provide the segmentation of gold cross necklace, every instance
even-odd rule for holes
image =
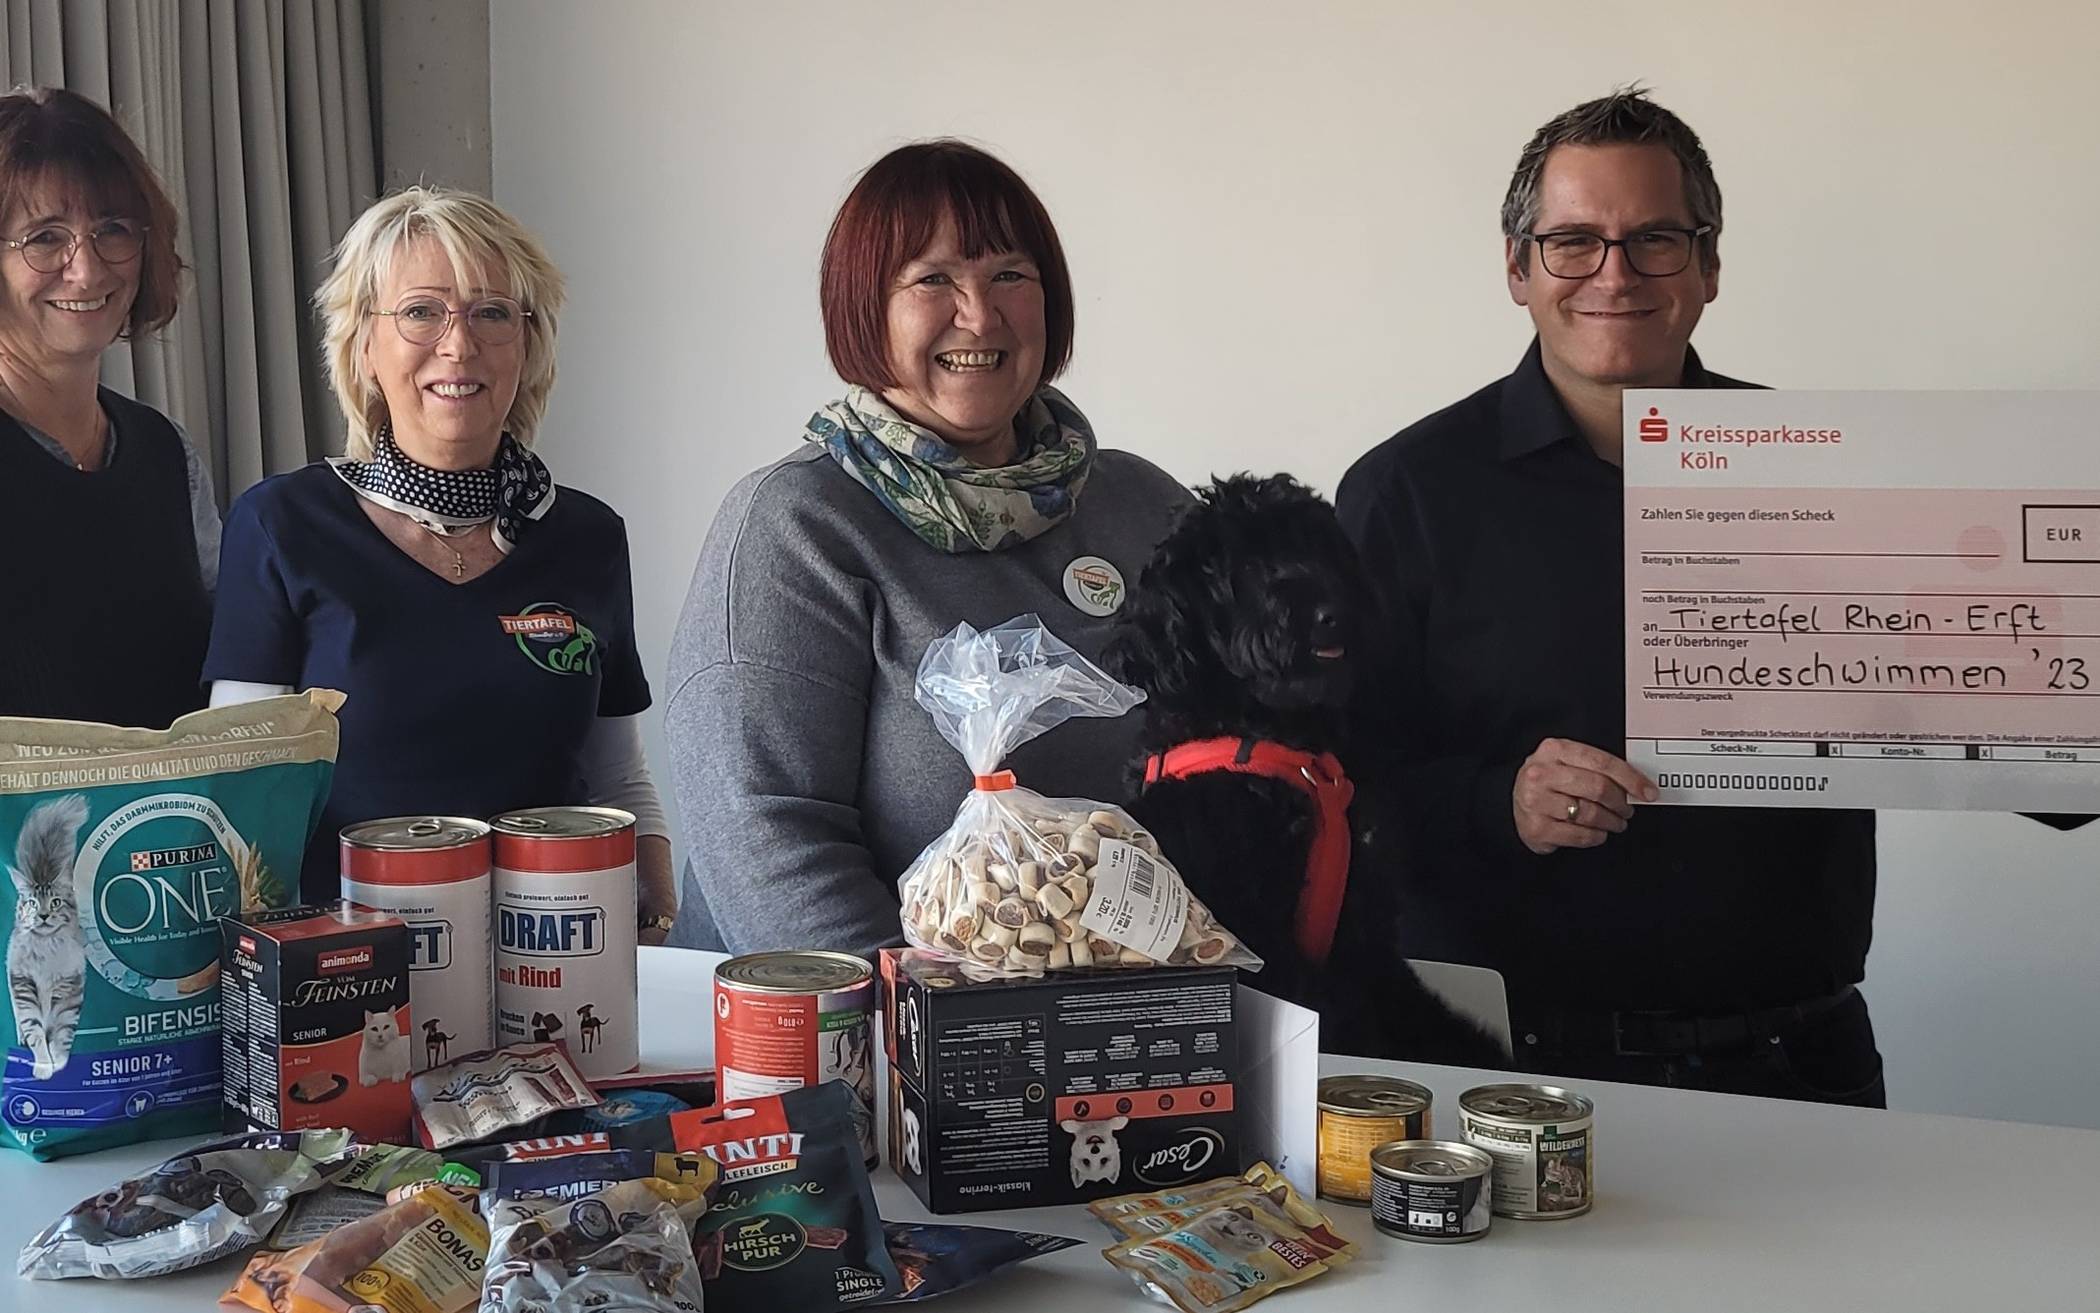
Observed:
[[[412,520],[452,556],[453,560],[452,570],[455,580],[463,580],[465,573],[463,554],[450,543],[449,539],[452,535],[443,533],[420,519]],[[477,526],[467,526],[455,532],[466,532]]]

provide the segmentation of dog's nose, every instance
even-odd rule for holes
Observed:
[[[1344,627],[1344,615],[1340,607],[1332,603],[1324,602],[1316,606],[1313,615],[1313,626],[1316,634],[1323,638],[1332,636]]]

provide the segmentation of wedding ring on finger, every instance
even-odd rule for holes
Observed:
[[[1570,801],[1566,808],[1566,817],[1571,822],[1575,821],[1579,813],[1580,807],[1579,801]]]

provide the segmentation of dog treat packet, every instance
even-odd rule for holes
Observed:
[[[1165,1234],[1217,1207],[1243,1203],[1255,1198],[1263,1198],[1304,1230],[1305,1243],[1322,1251],[1323,1260],[1333,1267],[1356,1257],[1357,1246],[1334,1230],[1330,1219],[1310,1203],[1281,1175],[1265,1163],[1258,1163],[1241,1175],[1199,1183],[1178,1191],[1124,1196],[1096,1201],[1087,1207],[1120,1240]]]
[[[479,1307],[485,1313],[701,1313],[705,1293],[690,1234],[691,1219],[705,1207],[706,1187],[653,1177],[621,1181],[567,1204],[544,1198],[510,1199],[495,1205],[490,1217],[492,1244]]]
[[[300,862],[330,786],[337,749],[339,692],[316,691],[192,713],[162,731],[55,720],[0,718],[0,853],[11,883],[0,903],[8,987],[0,997],[7,1047],[0,1079],[0,1143],[46,1159],[164,1137],[207,1134],[219,1130],[221,1095],[220,917],[284,906],[297,887]]]
[[[711,1106],[717,1101],[715,1073],[710,1069],[637,1073],[593,1080],[591,1086],[601,1101],[596,1107],[557,1113],[546,1119],[542,1133],[552,1135],[607,1131],[684,1111]]]
[[[929,646],[917,674],[916,699],[966,760],[976,780],[950,827],[923,850],[900,879],[903,931],[910,946],[965,962],[980,976],[1016,976],[1089,967],[1228,964],[1258,969],[1260,961],[1193,896],[1155,841],[1120,808],[1085,799],[1051,798],[1022,787],[1001,764],[1017,747],[1077,716],[1116,717],[1144,701],[1143,691],[1118,682],[1049,632],[1037,616],[1026,615],[981,632],[964,623]]]
[[[1027,1260],[1077,1246],[1083,1242],[1067,1237],[976,1226],[884,1221],[885,1244],[900,1276],[900,1293],[883,1302],[893,1304],[917,1302],[961,1289]]]
[[[553,1113],[596,1107],[600,1100],[560,1044],[522,1044],[478,1053],[415,1075],[411,1082],[415,1132],[422,1146],[438,1151],[526,1129]]]
[[[377,1212],[425,1184],[446,1179],[465,1170],[446,1163],[440,1155],[420,1148],[382,1144],[362,1146],[346,1166],[330,1174],[330,1185],[295,1198],[266,1243],[273,1250],[293,1249],[320,1239],[339,1228]],[[478,1187],[478,1175],[467,1173]]]
[[[381,1197],[399,1186],[437,1179],[445,1164],[443,1156],[425,1149],[391,1144],[362,1145],[343,1170],[331,1176],[331,1184]]]
[[[353,1308],[365,1313],[464,1313],[479,1299],[490,1236],[469,1195],[429,1182],[409,1196],[290,1251],[262,1253],[251,1259],[219,1303],[226,1310],[250,1309],[258,1313],[342,1313]]]
[[[720,1167],[711,1159],[700,1153],[674,1154],[642,1149],[610,1149],[490,1163],[484,1177],[482,1200],[483,1213],[493,1216],[496,1205],[517,1200],[540,1201],[545,1207],[570,1202],[630,1180],[659,1179],[712,1194],[720,1179]],[[697,1222],[701,1209],[695,1207],[691,1220]]]
[[[675,1114],[658,1124],[676,1153],[702,1153],[719,1165],[723,1176],[693,1244],[711,1297],[734,1309],[827,1313],[890,1298],[899,1288],[853,1118],[853,1095],[846,1085],[831,1081],[764,1098]],[[614,1134],[631,1137],[645,1131],[632,1126]]]
[[[18,1259],[18,1275],[33,1278],[144,1278],[185,1270],[260,1245],[295,1198],[323,1189],[329,1175],[353,1154],[354,1136],[344,1129],[246,1134],[199,1145],[78,1204],[26,1244]]]
[[[1104,1251],[1109,1263],[1130,1273],[1142,1291],[1187,1313],[1234,1313],[1275,1292],[1304,1283],[1335,1266],[1343,1257],[1321,1236],[1312,1233],[1266,1194],[1254,1193],[1217,1200],[1159,1234],[1126,1239]]]

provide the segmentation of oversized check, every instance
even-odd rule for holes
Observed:
[[[2100,811],[2100,394],[1633,390],[1625,395],[1627,758],[1657,781],[1664,803]]]

